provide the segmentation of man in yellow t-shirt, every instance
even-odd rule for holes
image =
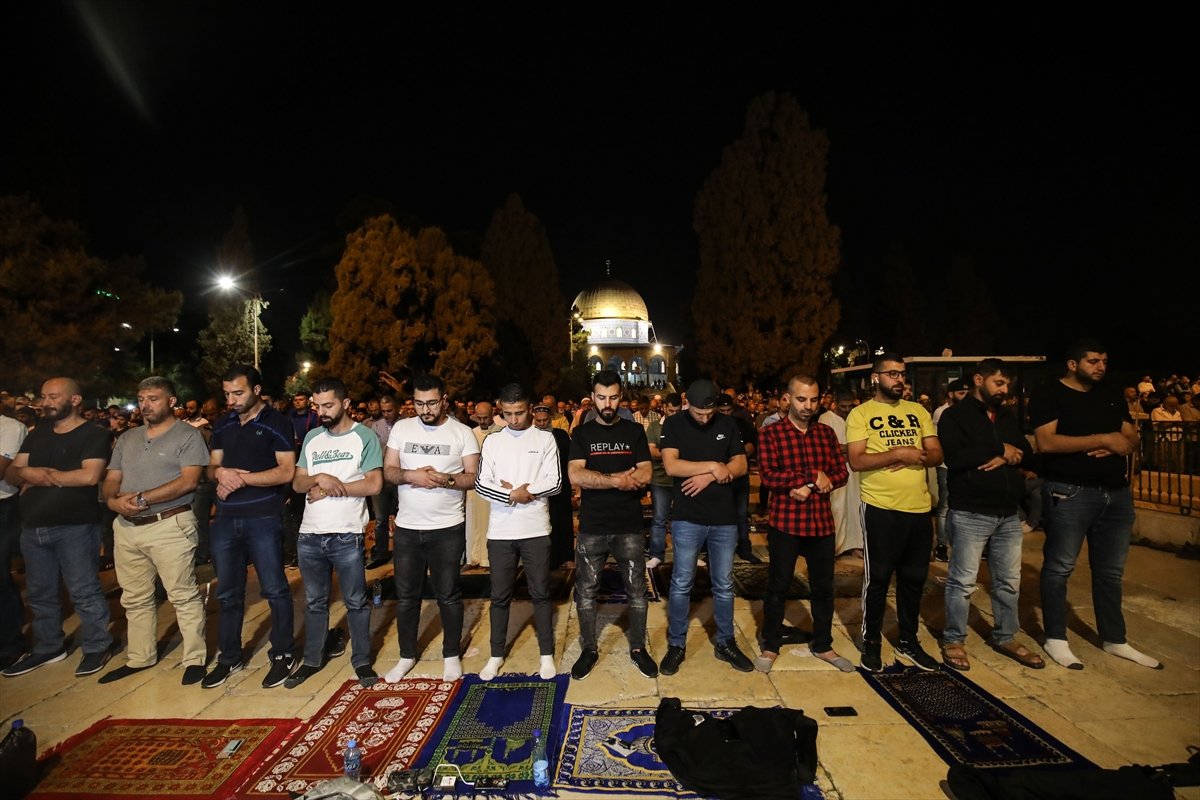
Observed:
[[[864,536],[863,643],[862,667],[875,673],[882,669],[881,632],[888,587],[894,573],[897,581],[896,599],[899,639],[895,651],[898,659],[930,672],[938,667],[937,661],[922,650],[917,640],[919,609],[929,561],[932,499],[928,489],[926,469],[942,463],[943,454],[929,411],[916,402],[902,399],[906,386],[906,367],[900,355],[888,352],[875,359],[871,378],[875,396],[852,410],[846,420],[849,464],[860,475]]]

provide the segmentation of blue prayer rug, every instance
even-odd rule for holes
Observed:
[[[540,729],[546,738],[548,754],[552,762],[562,736],[554,724],[565,695],[570,676],[564,674],[546,681],[535,675],[500,675],[491,681],[482,681],[478,675],[466,675],[457,696],[458,700],[444,734],[431,749],[421,766],[456,765],[465,780],[473,782],[480,778],[508,780],[508,793],[532,792],[532,738],[534,729]]]
[[[926,739],[937,754],[949,764],[982,768],[1042,767],[1047,768],[1092,768],[1093,764],[1007,705],[960,674],[945,668],[931,672],[894,666],[877,673],[860,671],[870,686],[896,710]]]

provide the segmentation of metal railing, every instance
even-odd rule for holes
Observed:
[[[1140,501],[1176,508],[1184,515],[1193,513],[1200,495],[1200,422],[1154,422],[1144,419],[1136,422],[1140,435],[1139,447],[1128,457],[1128,472],[1134,499]]]

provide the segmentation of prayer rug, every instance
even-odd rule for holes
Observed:
[[[596,599],[597,604],[627,604],[628,598],[621,574],[615,563],[608,561],[600,574],[600,584]],[[646,573],[646,599],[650,602],[660,602],[661,594],[656,582],[655,571],[647,568]]]
[[[271,759],[264,761],[244,785],[239,796],[286,798],[307,792],[315,783],[340,776],[342,772],[342,753],[349,738],[356,738],[363,751],[362,778],[384,789],[389,772],[412,767],[424,746],[443,730],[461,683],[429,679],[407,679],[395,684],[380,682],[366,689],[355,680],[347,681],[290,742]]]
[[[879,673],[861,672],[868,683],[926,739],[937,754],[952,766],[1005,769],[1018,767],[1091,768],[1093,764],[965,677],[945,668],[931,672],[922,672],[914,668],[890,667]]]
[[[554,788],[590,793],[618,795],[624,797],[670,797],[693,798],[698,796],[683,787],[658,757],[654,745],[656,708],[618,709],[567,704],[562,715],[565,739],[553,776]],[[717,719],[727,717],[739,709],[703,709]]]
[[[65,800],[72,797],[93,800],[144,798],[162,800],[233,797],[255,766],[274,753],[290,734],[301,729],[300,719],[218,720],[190,719],[122,719],[106,718],[55,747],[42,760],[45,775],[29,800]],[[242,743],[227,754],[227,748],[234,739]]]
[[[507,779],[509,795],[534,791],[531,777],[533,729],[541,729],[546,739],[548,755],[552,762],[562,736],[554,726],[570,677],[561,675],[549,680],[523,675],[501,675],[490,681],[482,681],[476,674],[464,677],[457,705],[446,731],[431,752],[418,766],[456,765],[468,782],[481,778]]]

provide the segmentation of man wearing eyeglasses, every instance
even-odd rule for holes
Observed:
[[[943,462],[942,449],[929,411],[919,404],[903,398],[906,387],[906,368],[901,356],[886,352],[875,359],[871,378],[875,395],[849,412],[846,422],[849,465],[859,473],[865,535],[864,562],[863,668],[876,673],[882,669],[881,632],[887,593],[893,573],[897,576],[896,607],[900,637],[895,650],[898,659],[928,672],[938,668],[937,661],[922,650],[916,638],[921,597],[928,572],[932,500],[928,487],[926,470]]]
[[[462,676],[460,649],[463,621],[460,569],[466,545],[465,520],[465,492],[473,485],[479,461],[479,446],[473,431],[448,415],[448,401],[443,381],[435,376],[423,375],[413,378],[413,405],[417,416],[396,422],[390,433],[384,459],[384,478],[397,486],[397,513],[393,545],[400,660],[384,677],[388,683],[398,682],[413,669],[418,659],[418,629],[423,581],[428,572],[439,610],[443,634],[443,679],[450,682]]]

